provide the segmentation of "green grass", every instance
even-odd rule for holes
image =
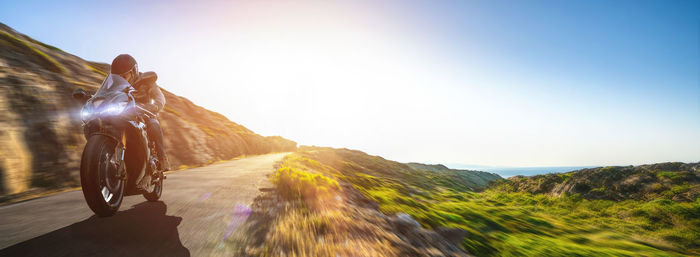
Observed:
[[[47,54],[32,46],[31,44],[4,31],[0,31],[0,39],[9,43],[14,46],[27,51],[36,57],[37,59],[43,67],[51,71],[59,73],[65,73],[66,69],[58,62],[53,58]]]
[[[682,172],[670,171],[658,171],[657,173],[656,171],[656,176],[660,179],[670,180],[671,181],[676,182],[685,180],[687,174],[681,173]]]
[[[107,76],[108,74],[105,72],[95,67],[92,67],[94,66],[88,64],[87,66],[88,68],[89,69],[94,72],[103,76]]]
[[[34,39],[25,35],[26,38],[31,42],[42,46],[51,50],[65,53],[63,50],[52,45],[46,44],[37,40]]]
[[[676,256],[700,254],[700,199],[693,202],[678,202],[661,198],[650,201],[628,200],[622,201],[600,200],[588,200],[577,194],[558,197],[541,194],[515,192],[502,185],[480,192],[473,192],[455,182],[450,174],[432,173],[413,173],[407,170],[392,175],[387,169],[400,169],[401,167],[370,155],[349,155],[338,149],[318,148],[307,148],[287,161],[287,165],[319,172],[338,180],[350,183],[361,193],[379,204],[379,210],[385,214],[408,213],[427,228],[448,227],[460,227],[470,232],[461,245],[476,256]],[[672,193],[688,191],[688,186],[677,186],[670,189]],[[674,179],[673,174],[659,172],[659,176]],[[569,179],[570,174],[562,174],[561,180]],[[615,172],[612,167],[605,171]],[[597,188],[600,192],[606,188]]]
[[[668,200],[645,202],[631,200],[620,202],[601,200],[586,200],[576,195],[572,196],[556,197],[523,193],[507,193],[492,191],[479,193],[446,191],[430,193],[429,197],[415,196],[409,197],[390,187],[375,187],[370,190],[360,190],[366,195],[379,203],[380,211],[389,214],[400,212],[408,213],[426,227],[433,228],[443,226],[464,228],[472,233],[463,244],[471,253],[483,256],[530,256],[534,255],[557,256],[637,256],[641,254],[652,256],[672,256],[681,253],[697,253],[700,240],[698,236],[700,201],[693,203],[680,203]]]

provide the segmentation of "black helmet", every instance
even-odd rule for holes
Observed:
[[[111,66],[111,73],[121,75],[132,71],[138,72],[138,66],[136,61],[131,55],[127,54],[121,54],[114,58],[114,59]]]

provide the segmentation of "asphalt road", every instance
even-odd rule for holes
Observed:
[[[165,181],[163,195],[160,202],[147,202],[143,196],[139,195],[125,197],[119,212],[114,217],[100,218],[94,215],[87,205],[80,190],[63,193],[6,206],[0,207],[0,256],[211,256],[226,255],[222,250],[222,242],[244,222],[250,213],[249,207],[259,190],[270,185],[265,175],[272,172],[274,163],[282,159],[286,152],[252,157],[170,173]]]

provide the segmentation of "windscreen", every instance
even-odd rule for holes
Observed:
[[[115,92],[120,92],[130,86],[130,85],[125,79],[118,75],[114,74],[111,74],[106,77],[99,90],[95,94],[95,96],[103,96]]]

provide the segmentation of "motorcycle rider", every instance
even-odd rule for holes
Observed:
[[[131,56],[127,54],[121,54],[113,60],[111,67],[111,73],[121,76],[131,84],[136,90],[133,95],[138,105],[152,113],[156,114],[162,110],[166,102],[163,94],[156,82],[157,76],[155,72],[146,72],[142,73],[138,71],[138,65],[135,59]],[[161,169],[164,171],[171,170],[168,162],[163,143],[163,136],[161,127],[156,117],[155,117],[146,118],[147,132],[150,138],[155,141],[158,153],[158,157],[161,162]]]

